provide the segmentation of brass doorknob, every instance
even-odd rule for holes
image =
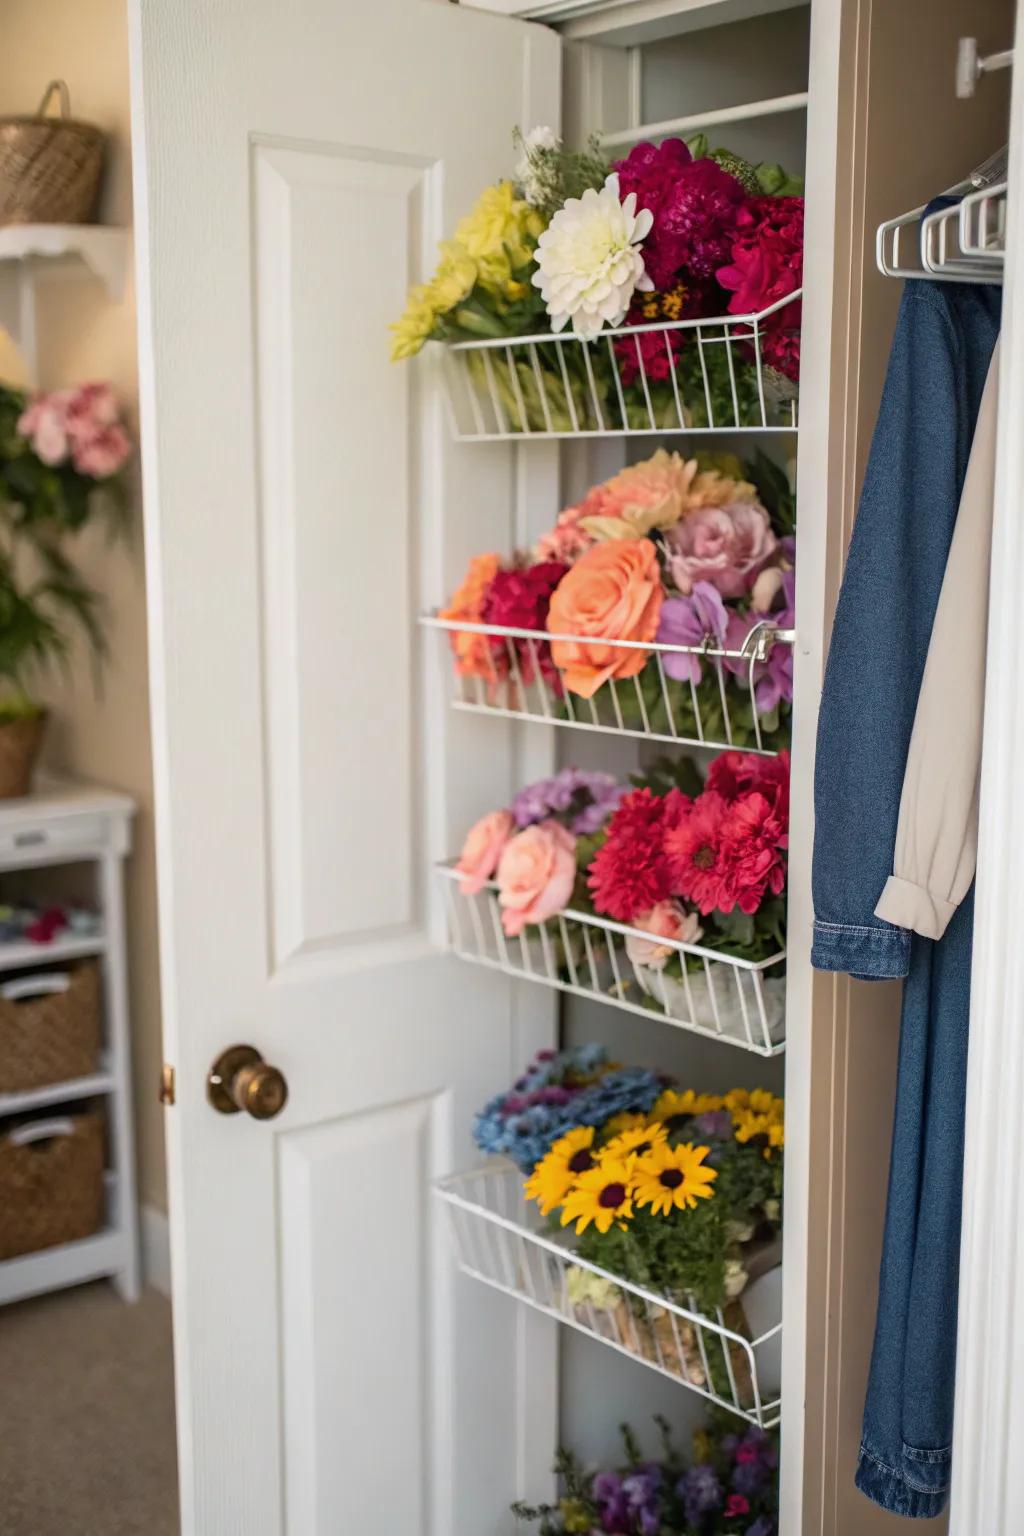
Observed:
[[[282,1073],[264,1061],[259,1051],[249,1045],[238,1045],[227,1049],[217,1058],[207,1077],[207,1098],[212,1107],[222,1114],[234,1114],[243,1110],[258,1120],[272,1119],[283,1109],[288,1097],[287,1083]]]

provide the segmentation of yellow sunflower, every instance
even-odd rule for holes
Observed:
[[[561,1220],[563,1227],[576,1220],[576,1234],[581,1234],[592,1221],[599,1232],[606,1233],[615,1222],[623,1226],[633,1215],[632,1194],[634,1168],[631,1161],[604,1158],[598,1167],[584,1173],[577,1179],[565,1200]]]
[[[541,1214],[547,1216],[560,1205],[580,1175],[596,1167],[597,1159],[591,1150],[595,1133],[593,1127],[577,1127],[555,1142],[523,1186],[527,1198],[538,1201]]]
[[[720,1110],[723,1106],[723,1099],[719,1096],[703,1093],[699,1094],[690,1089],[680,1092],[667,1088],[655,1102],[649,1117],[651,1123],[686,1118],[712,1111]]]
[[[625,1131],[640,1128],[645,1128],[648,1124],[648,1117],[640,1112],[633,1112],[623,1111],[610,1118],[602,1128],[602,1134],[610,1139]]]
[[[636,1191],[635,1198],[638,1205],[650,1205],[653,1215],[669,1214],[673,1209],[693,1209],[698,1199],[712,1196],[712,1185],[717,1176],[716,1171],[703,1163],[710,1149],[706,1146],[696,1147],[687,1143],[672,1148],[662,1144],[637,1161],[635,1172]]]
[[[648,1124],[644,1123],[640,1126],[623,1130],[603,1147],[602,1154],[610,1158],[623,1159],[633,1156],[641,1156],[667,1140],[668,1133],[664,1126],[658,1123]]]

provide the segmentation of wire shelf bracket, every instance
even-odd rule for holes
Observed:
[[[767,1057],[780,1055],[785,1049],[785,950],[781,950],[759,961],[737,958],[700,944],[666,940],[657,942],[681,961],[679,977],[666,975],[665,956],[648,963],[630,958],[651,944],[651,935],[612,920],[568,907],[545,924],[530,926],[515,938],[505,934],[496,883],[488,882],[478,892],[464,892],[454,861],[434,866],[443,886],[451,947],[459,959],[650,1018],[659,1019],[681,1029]]]
[[[643,1363],[700,1396],[761,1427],[772,1428],[780,1419],[781,1313],[780,1269],[774,1268],[749,1285],[738,1299],[705,1315],[690,1296],[684,1302],[628,1281],[575,1255],[571,1234],[548,1234],[522,1196],[522,1174],[506,1159],[494,1159],[481,1167],[437,1181],[434,1194],[447,1206],[457,1264],[463,1273]]]
[[[571,333],[547,333],[446,343],[441,347],[444,392],[452,435],[458,441],[588,438],[733,432],[790,433],[797,430],[796,386],[764,361],[765,335],[798,328],[802,290],[798,290],[758,313],[650,323],[606,330],[590,343]],[[662,343],[665,378],[650,377],[640,338],[655,335]]]
[[[424,627],[448,633],[453,643],[461,636],[478,635],[489,638],[491,677],[456,673],[452,705],[457,710],[718,751],[735,748],[775,756],[779,748],[763,727],[757,696],[758,669],[766,666],[776,647],[793,648],[797,631],[776,626],[768,618],[752,627],[739,648],[722,647],[709,635],[700,645],[604,640],[444,618],[433,612],[419,618]],[[551,642],[581,643],[625,657],[642,650],[648,658],[641,671],[624,678],[610,677],[586,700],[565,689],[549,657]],[[685,677],[673,675],[672,658],[686,658]],[[741,722],[738,711],[741,704],[748,711]]]

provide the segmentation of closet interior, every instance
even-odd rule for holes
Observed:
[[[553,690],[538,663],[538,636],[492,626],[488,637],[506,653],[514,685],[502,693],[452,671],[448,643],[465,630],[457,619],[426,612],[421,621],[452,708],[497,732],[510,731],[518,786],[569,765],[626,778],[668,754],[706,768],[717,753],[739,746],[766,759],[791,749],[793,814],[786,947],[749,963],[690,946],[681,984],[641,978],[631,964],[621,923],[570,908],[557,937],[507,938],[494,889],[464,895],[452,860],[434,870],[453,950],[463,960],[552,991],[551,1035],[563,1049],[598,1041],[614,1060],[662,1071],[704,1093],[759,1088],[786,1098],[786,1184],[782,1264],[752,1278],[740,1325],[733,1310],[676,1305],[616,1276],[629,1301],[617,1312],[572,1300],[572,1252],[524,1203],[517,1169],[460,1171],[437,1186],[462,1272],[558,1322],[558,1438],[589,1462],[615,1459],[621,1419],[645,1433],[658,1412],[686,1437],[713,1402],[744,1424],[781,1429],[782,1530],[872,1531],[883,1518],[851,1489],[870,1342],[891,1120],[898,1005],[889,987],[867,990],[810,971],[810,800],[815,722],[828,627],[884,371],[899,285],[885,277],[997,281],[1005,226],[1005,154],[1009,62],[963,37],[1011,38],[1012,4],[921,6],[914,70],[905,69],[908,11],[845,19],[862,43],[860,62],[829,78],[828,19],[811,4],[732,0],[519,6],[481,0],[481,8],[539,18],[563,31],[563,135],[573,145],[595,132],[613,159],[640,142],[699,134],[752,162],[776,162],[808,182],[800,400],[779,390],[764,368],[747,395],[736,384],[751,338],[728,320],[692,322],[689,343],[728,362],[732,394],[671,377],[672,394],[630,405],[622,394],[569,388],[571,336],[544,355],[544,337],[448,346],[442,367],[449,432],[470,451],[504,460],[516,486],[517,546],[529,547],[592,487],[662,447],[682,453],[765,457],[795,493],[796,622],[767,620],[736,655],[704,646],[705,664],[719,677],[721,710],[708,715],[702,694],[680,715],[664,679],[671,647],[653,648],[662,690],[653,702],[637,684],[611,682],[585,702]],[[750,689],[775,651],[793,654],[792,720],[764,733],[756,710],[743,735],[725,679],[739,673]],[[968,195],[933,212],[930,199],[954,187]]]

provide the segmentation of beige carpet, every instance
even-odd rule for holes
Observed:
[[[126,1306],[107,1283],[103,1282],[0,1308],[0,1533],[9,1536],[178,1536],[170,1308],[166,1300],[150,1290],[136,1306]]]

